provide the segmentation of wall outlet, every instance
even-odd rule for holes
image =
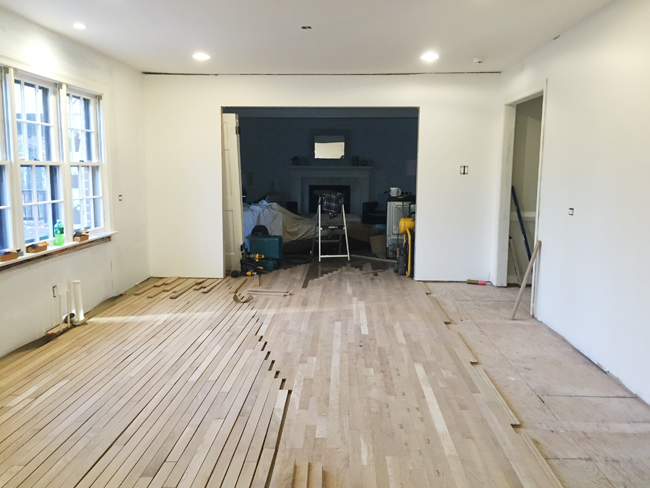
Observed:
[[[52,288],[53,297],[56,298],[58,295],[58,288],[55,284]]]
[[[468,175],[468,166],[466,165],[461,165],[460,168],[460,174],[463,175]]]
[[[118,195],[118,201],[121,201],[119,202],[123,201],[123,195],[119,194],[121,195]]]
[[[574,208],[569,208],[568,210],[568,214],[571,216],[575,215],[574,214]]]

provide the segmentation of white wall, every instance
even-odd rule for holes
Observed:
[[[443,280],[490,279],[490,274],[496,206],[502,123],[502,110],[499,100],[499,75],[473,75],[367,76],[330,77],[326,76],[145,76],[145,121],[151,270],[153,275],[221,276],[223,269],[220,112],[223,106],[365,107],[376,106],[420,107],[418,166],[418,211],[416,229],[416,279]],[[459,165],[469,165],[469,176],[459,175]]]
[[[650,181],[650,55],[650,2],[644,0],[618,1],[550,43],[504,74],[502,102],[508,103],[536,92],[548,80],[541,183],[539,237],[542,241],[537,310],[538,318],[563,335],[592,360],[603,365],[646,401],[650,401],[650,299],[650,254],[648,250],[650,226],[647,214],[650,204],[648,185]],[[568,207],[576,208],[573,218],[568,215]]]
[[[137,71],[66,38],[42,28],[8,11],[0,9],[0,63],[102,93],[104,97],[105,119],[110,182],[112,186],[111,218],[113,229],[118,231],[112,242],[74,253],[0,272],[0,356],[42,336],[55,322],[52,286],[57,285],[60,290],[66,288],[71,280],[81,278],[85,309],[89,309],[107,298],[120,293],[149,276],[148,258],[146,205],[142,118],[142,75]],[[116,202],[118,193],[124,196],[123,202]]]

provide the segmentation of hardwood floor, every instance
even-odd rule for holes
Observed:
[[[289,291],[293,294],[246,293],[256,280],[248,278],[217,280],[170,279],[152,280],[120,299],[91,312],[88,324],[70,331],[44,346],[0,362],[0,487],[387,487],[472,487],[648,486],[646,463],[650,410],[542,325],[531,320],[507,321],[514,299],[513,291],[467,285],[418,283],[366,264],[362,268],[328,266],[326,275],[308,264],[263,276],[261,289]],[[566,359],[575,371],[551,379],[562,363],[531,360],[530,350]],[[611,417],[619,443],[614,445],[629,456],[615,458],[605,425]],[[241,285],[240,295],[255,297],[248,304],[235,302],[232,295]],[[539,348],[531,348],[523,334],[532,334]],[[596,455],[598,440],[609,455]],[[545,369],[538,375],[529,365]]]
[[[442,304],[449,319],[449,327],[461,335],[473,354],[483,366],[522,423],[518,431],[533,438],[548,463],[565,486],[575,488],[599,487],[638,488],[650,486],[650,407],[629,391],[614,377],[597,367],[557,334],[525,313],[529,306],[521,306],[517,321],[503,320],[511,312],[516,289],[499,289],[452,283],[428,283],[432,298]]]

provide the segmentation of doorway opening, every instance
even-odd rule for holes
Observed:
[[[283,254],[310,254],[315,230],[317,200],[316,191],[328,190],[343,194],[350,249],[382,259],[389,255],[388,246],[387,204],[398,197],[415,199],[419,119],[419,107],[223,107],[223,117],[235,116],[238,124],[237,136],[238,162],[231,158],[231,180],[241,188],[240,196],[241,208],[224,216],[226,234],[232,226],[238,234],[236,240],[243,242],[254,225],[265,225],[272,235],[283,235]],[[230,225],[233,218],[241,218],[243,237],[239,235],[239,227]],[[391,187],[397,190],[397,196],[390,196]],[[415,210],[415,204],[407,208]]]
[[[505,148],[502,177],[501,200],[496,284],[500,286],[513,285],[521,285],[526,270],[529,264],[538,235],[538,224],[541,168],[543,144],[544,93],[541,92],[506,106]],[[536,267],[525,285],[533,287],[531,298],[531,312],[534,316],[534,285],[537,277]]]
[[[510,217],[509,234],[508,265],[507,283],[520,285],[525,270],[528,265],[535,242],[537,215],[537,202],[541,140],[541,130],[543,107],[543,96],[516,105],[512,168]],[[533,284],[530,277],[527,285]]]

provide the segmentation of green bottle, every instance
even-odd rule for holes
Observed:
[[[60,220],[57,220],[56,224],[54,226],[54,238],[53,245],[56,246],[62,246],[64,243],[64,227]]]

